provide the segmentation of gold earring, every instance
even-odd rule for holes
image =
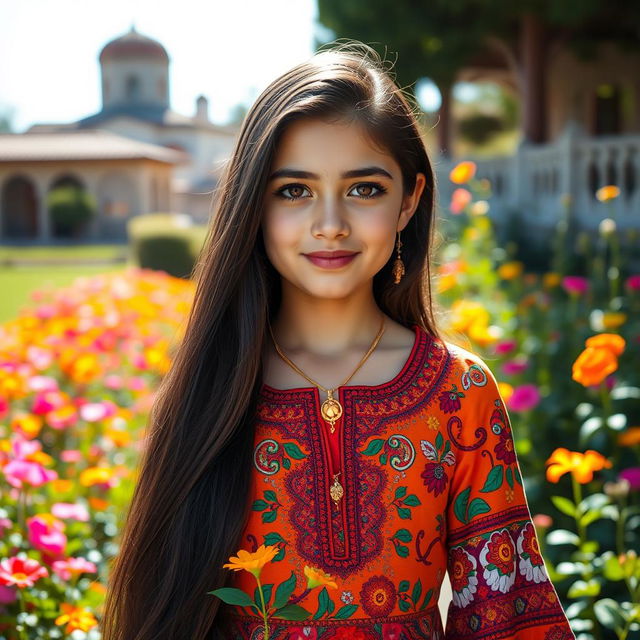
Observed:
[[[398,284],[405,273],[405,267],[400,255],[400,248],[402,245],[400,238],[400,233],[398,230],[398,237],[396,245],[397,251],[397,256],[394,262],[393,270],[393,274],[395,279],[395,284]]]

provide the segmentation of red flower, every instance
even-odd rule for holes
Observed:
[[[510,534],[506,531],[500,531],[492,534],[487,546],[488,546],[487,561],[496,566],[502,574],[510,574],[513,572],[515,563],[513,543]]]
[[[425,470],[421,473],[421,477],[424,479],[424,483],[427,487],[429,491],[433,492],[435,496],[439,495],[445,490],[448,481],[448,477],[445,471],[445,467],[440,462],[427,462],[425,465]]]
[[[363,609],[368,616],[375,617],[385,617],[389,615],[394,608],[397,596],[395,586],[387,577],[381,575],[377,576],[373,576],[364,583],[360,593],[360,599]]]
[[[452,589],[457,592],[462,591],[469,583],[469,578],[474,571],[473,566],[466,552],[462,548],[458,547],[451,550],[450,561],[451,568],[450,577]]]
[[[447,413],[452,413],[460,409],[461,406],[460,397],[464,397],[464,392],[457,392],[457,385],[453,385],[451,390],[440,393],[438,397],[441,410]]]

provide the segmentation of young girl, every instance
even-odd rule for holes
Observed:
[[[197,288],[184,339],[154,403],[139,477],[109,586],[103,624],[104,640],[257,639],[264,636],[263,619],[255,609],[227,604],[207,592],[228,585],[254,595],[254,575],[222,567],[240,548],[252,553],[274,544],[279,552],[262,568],[261,583],[271,585],[271,605],[279,586],[294,576],[297,584],[288,601],[312,613],[306,620],[269,619],[270,639],[568,640],[574,638],[544,565],[523,487],[508,416],[494,377],[482,359],[442,337],[436,325],[430,277],[434,224],[434,175],[410,105],[371,48],[355,43],[323,51],[276,79],[259,97],[245,119],[223,181],[196,276]],[[437,607],[441,587],[447,569],[453,595],[444,626]],[[320,585],[306,588],[312,576]]]

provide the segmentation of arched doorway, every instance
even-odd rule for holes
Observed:
[[[136,186],[129,176],[123,172],[111,172],[103,177],[98,186],[98,198],[100,214],[100,234],[104,237],[123,240],[127,239],[127,221],[139,211]]]
[[[36,238],[38,233],[38,225],[37,214],[38,204],[36,190],[32,181],[26,176],[17,175],[6,180],[2,189],[2,223],[0,235],[5,238]]]

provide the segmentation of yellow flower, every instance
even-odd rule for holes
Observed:
[[[462,161],[452,169],[449,175],[451,181],[456,184],[464,184],[473,178],[476,172],[477,166],[473,161]]]
[[[551,288],[559,286],[561,282],[561,278],[560,274],[553,272],[548,272],[543,275],[543,284],[545,288]]]
[[[605,329],[615,329],[619,327],[626,322],[627,318],[627,314],[620,312],[605,312],[602,317],[602,324]]]
[[[89,467],[81,472],[80,477],[80,484],[83,486],[88,487],[95,484],[108,483],[114,475],[111,469],[106,467]]]
[[[594,450],[588,450],[584,453],[571,451],[563,447],[555,449],[545,463],[549,465],[546,472],[547,480],[551,482],[557,483],[560,477],[566,473],[571,472],[576,481],[582,484],[589,482],[593,479],[593,472],[605,468],[611,468],[612,464],[609,460]]]
[[[514,389],[512,385],[506,382],[498,382],[498,386],[499,392],[505,403],[508,403],[512,395],[513,395]]]
[[[516,261],[513,261],[502,264],[498,269],[498,273],[501,278],[505,280],[511,280],[515,279],[520,276],[523,272],[524,266],[522,262]]]
[[[61,603],[61,607],[63,614],[57,617],[55,621],[55,625],[62,625],[66,624],[65,632],[69,634],[77,630],[87,632],[98,624],[93,614],[89,611],[83,608],[74,606],[67,603]]]
[[[231,569],[235,571],[241,570],[245,570],[252,573],[257,579],[266,563],[271,561],[279,551],[278,547],[274,545],[265,546],[263,543],[256,551],[252,553],[242,549],[237,552],[237,556],[231,556],[229,559],[230,563],[224,564],[223,567]]]
[[[304,572],[308,579],[307,588],[308,590],[317,586],[328,586],[332,588],[337,588],[336,582],[332,580],[331,576],[320,569],[313,568],[305,565]]]
[[[613,185],[607,185],[602,187],[596,191],[596,197],[599,201],[604,202],[614,199],[620,195],[620,190],[617,186]]]

